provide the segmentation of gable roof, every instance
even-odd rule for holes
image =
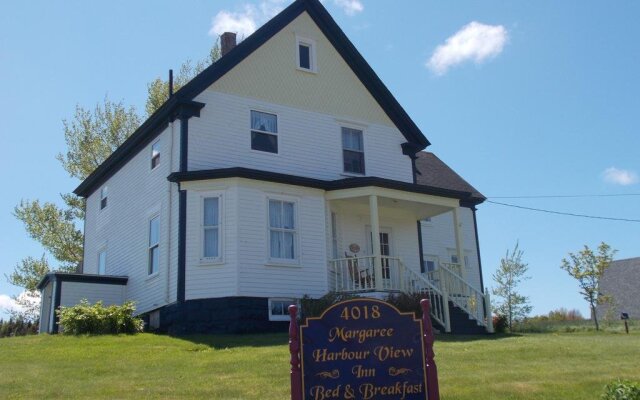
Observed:
[[[416,178],[417,184],[441,189],[465,192],[469,192],[472,196],[468,201],[473,204],[478,204],[485,201],[486,197],[466,181],[433,153],[421,151],[417,153],[416,166],[417,171]]]
[[[431,144],[427,139],[333,19],[318,0],[297,0],[273,18],[180,89],[140,126],[126,141],[73,191],[77,195],[87,197],[100,185],[121,168],[124,164],[162,131],[169,121],[173,119],[178,108],[186,103],[194,103],[193,99],[266,42],[302,13],[306,11],[365,87],[406,139],[411,148],[420,150]]]

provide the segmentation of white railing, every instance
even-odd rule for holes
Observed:
[[[451,331],[448,301],[446,294],[444,293],[423,276],[409,268],[406,268],[400,260],[399,264],[402,278],[401,283],[402,291],[408,293],[415,294],[419,294],[429,299],[431,304],[430,314],[444,328],[446,333]]]
[[[338,292],[348,292],[352,293],[382,291],[391,292],[395,291],[423,295],[431,301],[431,316],[444,327],[446,332],[450,332],[450,324],[448,300],[441,290],[422,275],[406,267],[399,257],[380,256],[380,271],[375,271],[375,256],[361,256],[336,259],[330,261],[330,274],[331,290]]]
[[[434,271],[429,274],[429,278],[440,290],[452,302],[467,313],[481,325],[487,327],[488,331],[493,332],[490,302],[488,292],[484,294],[472,286],[461,277],[461,266],[457,264],[440,263],[438,270]]]

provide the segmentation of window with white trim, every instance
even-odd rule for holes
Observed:
[[[251,149],[265,152],[278,153],[278,130],[277,115],[253,110],[251,110]]]
[[[273,260],[279,260],[292,261],[297,259],[296,238],[295,203],[289,201],[269,199],[268,205],[269,209],[269,258]]]
[[[438,259],[436,256],[426,255],[422,258],[424,259],[423,264],[422,271],[420,272],[427,273],[433,272],[437,269],[438,263]]]
[[[269,304],[269,321],[287,321],[290,319],[288,311],[288,307],[291,305],[296,305],[299,303],[294,299],[289,299],[279,298],[275,299],[270,298],[268,302]]]
[[[160,221],[159,216],[154,216],[149,221],[149,234],[148,257],[148,274],[150,275],[154,274],[158,272],[159,262],[159,245],[160,225]]]
[[[218,261],[221,257],[221,235],[220,212],[220,197],[204,197],[202,203],[202,252],[201,256],[203,261]]]
[[[152,144],[151,149],[151,169],[155,169],[160,163],[160,142],[159,140]]]
[[[362,130],[346,127],[342,127],[343,162],[344,173],[365,174],[365,161],[364,157],[363,134]]]
[[[107,186],[103,186],[100,192],[100,208],[101,210],[106,208],[107,207],[108,197],[108,188]]]
[[[104,249],[98,252],[98,274],[101,275],[105,275],[106,273],[106,249]]]
[[[309,72],[317,72],[316,57],[316,48],[314,40],[298,37],[296,39],[296,53],[297,63],[296,65],[298,69]]]

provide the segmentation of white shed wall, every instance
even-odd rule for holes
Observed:
[[[126,285],[86,283],[82,282],[62,282],[60,304],[61,306],[66,307],[73,306],[79,303],[82,299],[86,299],[91,305],[101,300],[105,306],[112,305],[120,305],[124,302],[126,290]]]

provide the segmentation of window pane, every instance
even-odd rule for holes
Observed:
[[[271,230],[270,233],[270,257],[275,258],[283,258],[282,254],[283,232],[279,231],[275,231]]]
[[[271,114],[255,111],[251,111],[251,128],[254,130],[258,130],[266,132],[277,133],[277,115]]]
[[[283,202],[283,228],[288,229],[294,229],[295,227],[294,216],[294,204],[289,202]]]
[[[154,168],[160,163],[160,142],[157,142],[152,145],[151,163],[151,167]]]
[[[346,150],[343,151],[344,165],[344,171],[354,173],[364,174],[365,171],[364,166],[364,153]]]
[[[150,221],[149,240],[149,244],[150,246],[157,245],[159,242],[159,217],[155,217]]]
[[[269,200],[269,221],[270,227],[277,228],[282,228],[282,202],[275,200]]]
[[[156,273],[158,269],[159,259],[159,248],[157,246],[150,248],[150,255],[149,274],[151,274]]]
[[[427,266],[427,272],[431,272],[435,271],[435,262],[433,261],[428,261],[426,262]]]
[[[299,47],[299,54],[300,68],[309,69],[311,69],[310,52],[310,48],[308,45],[300,44]]]
[[[294,233],[292,232],[284,232],[283,235],[283,248],[282,255],[280,258],[290,259],[294,259],[295,258],[294,249]]]
[[[361,130],[343,127],[342,129],[343,145],[343,149],[358,151],[364,151],[363,147],[362,132]]]
[[[106,253],[107,252],[103,251],[99,253],[98,260],[98,274],[102,275],[106,273]]]
[[[203,256],[208,258],[211,257],[218,257],[219,251],[218,253],[219,245],[219,232],[218,228],[208,228],[204,230],[204,252]]]
[[[217,226],[219,223],[219,200],[216,196],[211,198],[204,198],[204,217],[203,224],[206,226]]]
[[[252,131],[251,134],[252,139],[251,146],[252,149],[262,151],[274,153],[278,153],[277,135],[268,134]]]

